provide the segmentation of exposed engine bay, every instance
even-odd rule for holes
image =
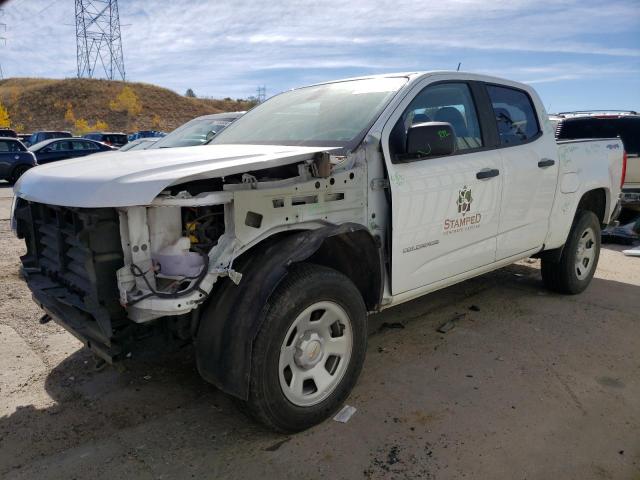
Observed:
[[[118,208],[124,266],[117,271],[120,302],[126,309],[131,320],[141,323],[160,317],[188,313],[205,300],[219,278],[227,276],[237,285],[243,274],[234,270],[232,261],[245,251],[269,236],[286,230],[315,228],[326,225],[330,214],[332,220],[364,222],[366,189],[362,167],[347,168],[346,157],[331,157],[327,154],[320,154],[312,161],[235,175],[219,179],[199,180],[171,187],[162,192],[150,206]],[[338,165],[345,168],[332,174]]]

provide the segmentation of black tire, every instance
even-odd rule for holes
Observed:
[[[26,165],[19,165],[13,170],[10,181],[14,185],[22,175],[31,168],[32,167],[30,167]]]
[[[265,319],[255,340],[252,359],[249,397],[243,409],[271,429],[285,433],[302,431],[321,422],[333,414],[346,400],[357,381],[365,358],[367,342],[367,325],[366,308],[360,292],[346,276],[330,268],[308,264],[299,264],[293,266],[270,298]],[[343,370],[343,374],[326,398],[311,406],[300,406],[293,403],[286,397],[281,384],[279,368],[280,352],[287,335],[296,318],[307,308],[321,301],[332,302],[340,306],[348,316],[351,327],[351,347],[350,358]]]
[[[541,270],[543,281],[546,287],[555,292],[566,294],[578,294],[585,290],[591,281],[595,272],[599,258],[601,242],[601,227],[598,217],[591,211],[582,210],[577,213],[559,261],[555,262],[548,258],[542,258]],[[580,240],[590,228],[593,233],[594,258],[590,260],[588,264],[589,270],[580,277],[576,264],[579,253],[578,249]]]

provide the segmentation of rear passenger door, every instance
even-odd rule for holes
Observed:
[[[71,141],[73,153],[72,154],[73,157],[79,157],[88,155],[95,152],[99,151],[99,147],[95,144],[89,141],[81,140],[73,140]]]
[[[481,128],[481,117],[477,108],[477,90],[480,86],[472,82],[447,81],[418,85],[423,88],[402,102],[383,130],[383,146],[390,183],[392,213],[391,290],[394,295],[436,283],[494,262],[502,185],[500,152],[487,146],[491,143]],[[432,121],[451,123],[457,138],[457,150],[453,155],[425,158],[403,164],[402,157],[406,143],[406,131],[413,124]]]
[[[502,159],[504,184],[501,205],[501,215],[497,240],[497,260],[505,259],[534,249],[541,248],[547,235],[549,218],[554,199],[558,174],[558,162],[555,138],[546,138],[542,127],[545,113],[541,105],[537,109],[531,97],[526,91],[502,85],[493,85],[487,84],[486,89],[494,115],[499,138],[499,149]]]

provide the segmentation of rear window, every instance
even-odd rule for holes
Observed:
[[[624,145],[625,150],[630,154],[640,154],[640,118],[599,118],[589,117],[563,120],[556,132],[558,139],[584,139],[613,138],[620,137]]]
[[[487,89],[493,108],[499,133],[501,146],[511,146],[525,143],[538,135],[540,130],[535,109],[530,98],[526,92],[508,87],[488,85]]]

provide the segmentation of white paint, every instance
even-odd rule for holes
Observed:
[[[84,157],[55,162],[33,168],[23,175],[16,186],[17,195],[30,201],[63,206],[88,207],[120,207],[151,204],[157,195],[169,186],[191,180],[219,177],[294,163],[311,157],[316,152],[329,151],[333,148],[260,145],[206,145],[192,147],[131,151],[107,157]]]

